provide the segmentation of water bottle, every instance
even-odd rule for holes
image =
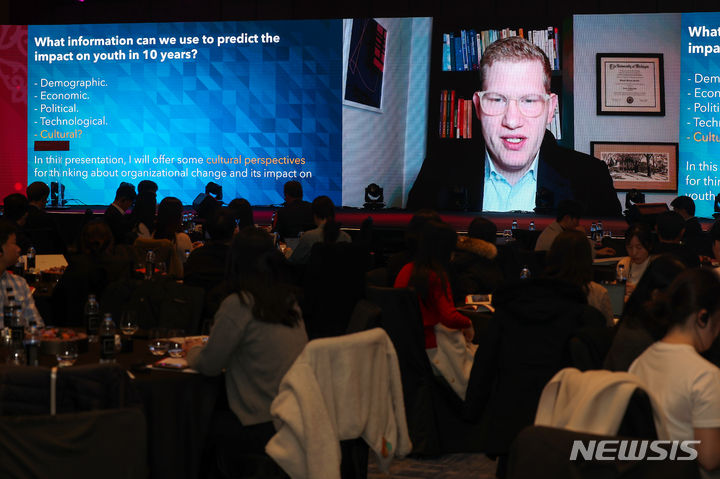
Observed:
[[[597,224],[596,233],[598,241],[601,241],[604,235],[604,231],[603,226],[601,221],[598,221]]]
[[[32,246],[31,245],[27,251],[26,257],[27,263],[26,265],[29,272],[34,271],[36,267],[36,251],[34,247]]]
[[[6,287],[6,300],[3,306],[3,319],[4,327],[10,327],[13,319],[13,313],[15,309],[16,304],[14,295],[12,287]]]
[[[592,224],[591,222],[590,233],[590,237],[592,241],[596,241],[597,237],[597,229],[596,224],[594,221]]]
[[[617,274],[618,278],[617,278],[619,283],[626,283],[627,279],[624,265],[620,264],[618,267],[618,272]]]
[[[154,271],[155,259],[155,255],[154,251],[149,249],[146,253],[145,274],[144,278],[147,280],[152,279]]]
[[[98,341],[98,332],[100,320],[100,310],[99,305],[94,294],[90,294],[84,308],[84,318],[89,342],[94,343]]]
[[[30,323],[29,336],[25,341],[25,352],[27,364],[29,366],[39,366],[40,333],[35,322],[34,321]]]
[[[106,313],[99,329],[100,355],[100,363],[115,362],[116,353],[115,344],[115,335],[116,329],[110,313]]]
[[[535,225],[534,221],[530,221],[529,226],[529,231],[535,231]]]
[[[11,333],[11,339],[13,343],[18,342],[22,345],[24,341],[25,337],[25,323],[24,319],[22,315],[22,309],[15,308],[12,313],[10,317],[10,321],[9,325]]]
[[[185,261],[187,262],[188,258],[190,257],[191,251],[188,249],[187,248],[184,252]]]
[[[513,230],[517,230],[518,226],[518,224],[517,219],[513,219],[512,222],[511,229]]]
[[[531,273],[528,267],[526,266],[527,265],[523,266],[521,270],[520,277],[521,280],[525,280],[530,279],[531,275]]]

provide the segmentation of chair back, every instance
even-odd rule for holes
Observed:
[[[701,477],[697,461],[653,460],[587,460],[579,454],[575,461],[570,459],[574,441],[581,441],[587,446],[593,441],[627,439],[627,437],[601,436],[541,426],[530,426],[520,432],[513,443],[509,455],[506,479],[524,479],[530,477],[537,479],[663,479],[681,478],[692,479]],[[670,444],[659,445],[668,451]]]

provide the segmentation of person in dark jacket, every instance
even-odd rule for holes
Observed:
[[[66,248],[58,226],[51,216],[45,209],[50,192],[49,186],[42,182],[32,182],[26,189],[26,194],[28,201],[28,215],[24,227],[25,231],[38,254],[60,254],[65,252]]]
[[[584,328],[604,328],[605,320],[596,309],[588,306],[586,296],[580,287],[561,280],[547,279],[531,279],[504,285],[495,292],[492,303],[495,310],[487,332],[480,340],[469,380],[465,405],[465,417],[471,421],[481,421],[482,436],[485,443],[484,451],[489,455],[503,455],[507,453],[511,443],[520,430],[533,423],[539,399],[544,386],[560,369],[572,365],[568,350],[569,340]]]
[[[495,242],[497,228],[495,224],[484,218],[478,217],[471,222],[468,228],[468,236],[458,238],[457,247],[450,265],[450,277],[455,303],[464,303],[466,295],[473,294],[485,294],[492,293],[504,280],[504,276],[496,260],[498,252]]]
[[[104,220],[110,228],[113,234],[115,245],[132,244],[136,235],[133,234],[133,217],[125,212],[134,205],[137,195],[133,185],[123,181],[118,188],[113,203],[108,207],[104,213]]]
[[[300,233],[314,228],[315,226],[313,219],[312,204],[303,200],[303,191],[301,183],[293,180],[285,183],[284,188],[284,193],[285,201],[283,206],[279,208],[274,218],[273,231],[278,233],[282,239],[299,237]]]
[[[656,255],[666,253],[674,255],[690,268],[700,266],[700,262],[698,254],[693,249],[682,243],[682,239],[685,231],[685,221],[679,213],[672,211],[667,211],[657,216],[656,225],[656,229],[658,237],[658,242],[653,249],[652,254]]]

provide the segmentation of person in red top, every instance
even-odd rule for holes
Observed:
[[[441,221],[432,220],[427,222],[423,229],[414,261],[405,265],[396,278],[394,287],[398,288],[407,287],[413,288],[418,294],[424,327],[426,349],[432,349],[437,347],[434,329],[436,324],[441,323],[448,328],[462,330],[467,341],[471,341],[473,336],[473,328],[470,319],[458,312],[453,304],[451,288],[448,278],[447,269],[454,249],[457,242],[457,234],[449,225]]]

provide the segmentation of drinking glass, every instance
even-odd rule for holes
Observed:
[[[124,311],[121,317],[120,328],[124,336],[132,336],[138,331],[139,327],[137,320],[136,311]]]
[[[77,359],[78,355],[77,344],[75,341],[63,341],[59,350],[56,355],[56,358],[58,362],[58,367],[68,367],[73,365]]]
[[[167,331],[163,328],[153,328],[150,332],[150,341],[148,345],[149,350],[153,355],[158,356],[163,356],[167,352],[169,347],[167,337]]]
[[[168,353],[170,357],[175,358],[179,358],[183,357],[184,353],[183,349],[184,343],[185,331],[181,329],[171,329],[168,334]]]

